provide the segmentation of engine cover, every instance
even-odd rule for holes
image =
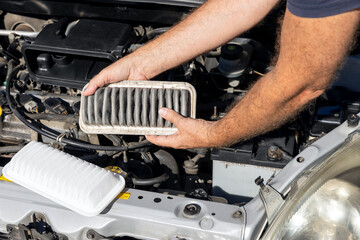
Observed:
[[[22,49],[30,75],[37,82],[65,87],[81,89],[94,76],[102,69],[107,66],[116,61],[117,57],[121,57],[123,46],[135,39],[135,33],[133,29],[130,25],[116,22],[111,22],[83,19],[79,20],[76,25],[71,28],[66,19],[62,19],[55,23],[47,25],[39,34],[34,41],[23,45]]]

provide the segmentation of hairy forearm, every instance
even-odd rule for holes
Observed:
[[[134,53],[127,57],[136,63],[137,67],[136,71],[140,71],[144,73],[147,79],[149,79],[166,70],[174,67],[205,52],[215,48],[237,36],[250,28],[260,21],[274,6],[279,0],[209,0],[202,6],[183,21],[164,34],[139,49]]]
[[[228,146],[239,141],[249,139],[253,137],[267,132],[280,126],[297,113],[312,98],[301,91],[299,94],[287,91],[287,87],[284,83],[287,81],[281,81],[282,76],[274,71],[272,71],[256,83],[242,100],[238,102],[230,112],[221,120],[214,125],[216,130],[211,133],[211,138],[215,140],[213,146]],[[317,97],[322,91],[317,92],[311,97]]]
[[[293,116],[310,101],[320,95],[331,82],[336,71],[341,64],[343,59],[352,43],[353,37],[356,31],[359,19],[359,11],[353,11],[336,16],[320,19],[305,19],[297,17],[287,11],[282,29],[281,44],[279,59],[274,70],[257,82],[243,99],[221,120],[215,123],[209,133],[209,139],[213,139],[210,145],[215,146],[226,146],[241,140],[247,139],[278,127]]]
[[[217,147],[230,145],[234,143],[268,131],[280,126],[310,101],[320,95],[331,82],[334,74],[341,64],[352,43],[360,18],[359,9],[338,15],[324,18],[310,19],[296,17],[287,11],[285,16],[281,34],[281,47],[279,56],[275,69],[256,82],[243,99],[237,103],[233,109],[221,120],[214,122],[197,119],[185,118],[170,109],[160,109],[159,113],[162,117],[176,125],[178,130],[175,134],[167,136],[146,136],[148,140],[158,145],[176,148]]]

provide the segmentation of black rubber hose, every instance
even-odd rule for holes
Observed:
[[[18,111],[16,106],[11,98],[10,92],[11,84],[15,75],[21,70],[26,67],[23,65],[19,65],[12,70],[11,74],[10,72],[9,78],[6,85],[6,98],[9,106],[11,110],[19,120],[25,124],[26,126],[44,136],[53,140],[57,140],[61,133],[59,133],[54,130],[50,132],[45,131],[31,123]],[[65,138],[62,138],[61,143],[67,144],[81,148],[86,149],[92,150],[109,151],[126,151],[135,149],[144,148],[153,145],[147,140],[137,143],[129,144],[129,146],[103,146],[86,143],[78,140]]]
[[[175,159],[171,154],[164,150],[161,149],[154,153],[154,155],[159,161],[160,165],[163,165],[167,167],[171,172],[173,174],[178,176],[179,174],[179,170],[178,165]]]
[[[169,176],[166,173],[154,178],[144,179],[132,178],[132,181],[134,185],[139,186],[150,186],[159,183],[161,183],[167,180]]]
[[[12,58],[8,63],[7,66],[8,67],[6,76],[5,81],[7,82],[9,79],[10,75],[13,70],[13,69],[15,62]]]

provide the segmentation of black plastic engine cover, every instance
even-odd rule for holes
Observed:
[[[257,166],[263,167],[276,168],[281,168],[285,167],[292,157],[298,153],[298,147],[296,143],[295,136],[296,135],[295,131],[286,128],[282,128],[262,136],[257,137],[247,141],[241,142],[232,146],[227,148],[215,149],[211,150],[211,160],[223,161]],[[269,159],[268,154],[269,149],[271,146],[275,146],[279,148],[289,156],[277,160],[273,159]]]
[[[31,77],[38,82],[46,84],[72,88],[83,88],[88,81],[102,69],[116,61],[117,57],[121,57],[121,52],[124,46],[135,39],[135,33],[131,25],[116,22],[112,22],[82,19],[65,35],[65,30],[67,26],[66,18],[55,23],[47,25],[39,34],[36,38],[34,42],[24,44],[22,50]]]

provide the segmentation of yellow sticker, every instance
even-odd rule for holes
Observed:
[[[2,181],[4,181],[13,182],[7,179],[2,175],[1,174],[0,179]]]
[[[127,200],[130,198],[131,193],[127,192],[122,192],[115,198]]]
[[[0,105],[0,117],[2,114],[2,109]]]

